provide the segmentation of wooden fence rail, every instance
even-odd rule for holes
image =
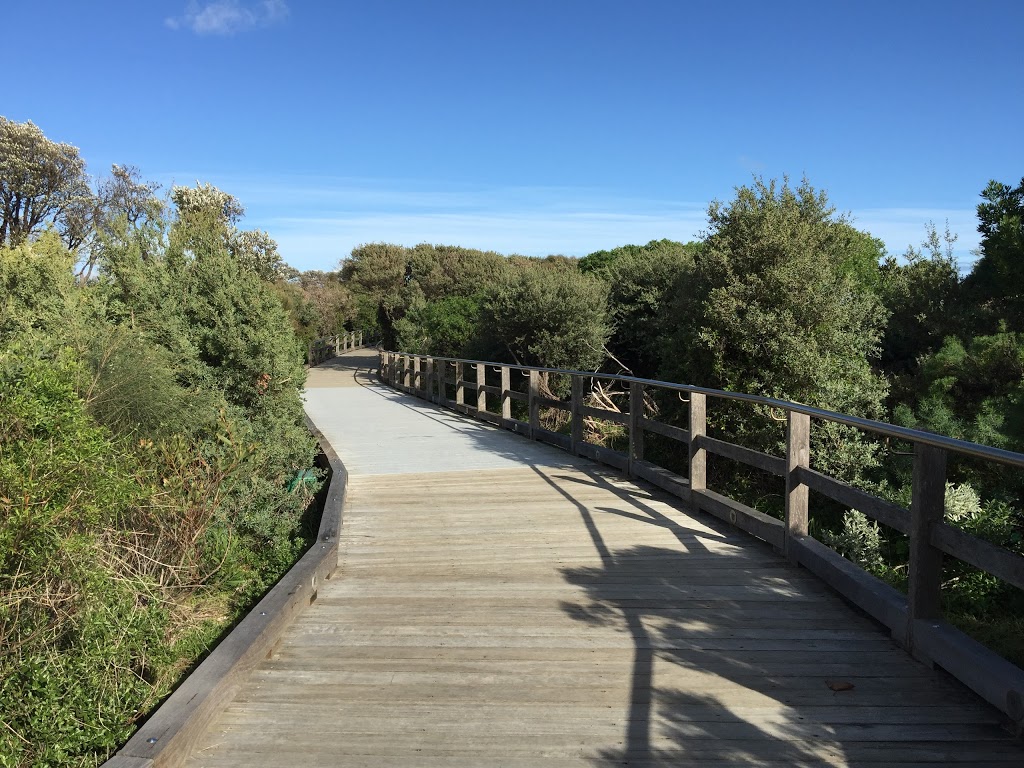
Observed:
[[[771,544],[793,562],[813,572],[848,599],[889,628],[894,638],[919,659],[941,666],[1024,727],[1024,671],[942,620],[940,603],[943,555],[956,558],[1024,590],[1024,557],[944,523],[947,454],[953,453],[1024,469],[1024,455],[1013,452],[776,399],[653,380],[589,372],[540,368],[382,351],[378,371],[383,382],[408,393],[617,468],[675,494],[694,509],[714,515]],[[811,420],[837,423],[913,444],[912,502],[909,510],[811,469]],[[910,536],[909,593],[904,595],[808,534],[810,489]],[[784,411],[787,430],[785,457],[773,456],[706,435],[708,399],[740,401]],[[781,521],[710,489],[706,458],[710,452],[785,479],[785,516]],[[644,417],[644,394],[658,389],[688,394],[688,430]],[[688,478],[650,462],[645,456],[645,435],[650,432],[687,445]],[[622,425],[628,430],[628,453],[585,442],[583,425],[588,416]],[[586,404],[586,396],[594,380],[618,382],[630,395],[627,414]],[[567,402],[541,395],[541,380],[552,375],[569,377],[571,395]],[[539,418],[542,407],[569,412],[569,435],[543,429]],[[512,417],[512,401],[526,403],[527,422]],[[514,385],[514,375],[525,382],[522,389]]]
[[[363,331],[349,331],[342,334],[316,339],[309,343],[307,350],[307,363],[311,366],[316,365],[339,354],[364,347],[364,336]]]

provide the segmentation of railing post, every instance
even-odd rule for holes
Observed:
[[[507,427],[507,421],[511,419],[511,397],[510,393],[511,387],[511,374],[509,366],[501,366],[501,382],[500,386],[501,392],[501,410],[502,426]]]
[[[486,393],[484,389],[486,378],[486,365],[482,363],[476,364],[477,392],[477,412],[486,412]]]
[[[703,490],[707,488],[707,457],[706,450],[699,445],[699,437],[706,435],[706,397],[703,393],[691,392],[689,410],[689,431],[690,435],[689,450],[689,485],[691,491]],[[692,502],[696,508],[696,502]]]
[[[430,402],[434,402],[433,389],[433,359],[428,356],[423,358],[423,376],[424,398]]]
[[[640,382],[630,382],[629,415],[629,447],[628,474],[632,477],[636,477],[636,469],[635,464],[644,460],[644,431],[643,427],[644,411],[644,385]]]
[[[528,398],[529,422],[529,434],[530,438],[536,440],[539,435],[538,431],[540,427],[539,412],[540,372],[536,370],[530,370],[529,375]]]
[[[363,331],[359,331],[357,335],[357,346],[362,348],[363,344]]]
[[[464,389],[462,383],[464,380],[464,366],[462,362],[455,362],[455,400],[456,406],[464,405]]]
[[[412,369],[411,359],[409,355],[402,355],[403,371],[402,382],[404,390],[409,391],[411,390]]]
[[[809,511],[808,513],[809,491],[807,486],[797,480],[797,471],[799,467],[808,468],[810,453],[810,416],[789,410],[788,415],[787,446],[787,463],[785,509],[785,552],[790,562],[797,563],[797,552],[791,541],[791,537],[808,535]]]
[[[436,402],[440,405],[447,406],[447,371],[448,361],[435,361],[435,375],[438,389]]]
[[[583,443],[583,419],[581,410],[583,405],[584,382],[582,376],[570,375],[571,381],[571,452],[575,455],[580,455]]]
[[[947,454],[944,449],[917,443],[914,448],[911,512],[908,596],[909,618],[912,622],[919,619],[928,620],[940,618],[941,609],[942,552],[931,545],[931,531],[934,524],[942,521],[944,517]],[[911,623],[911,644],[913,639]]]
[[[419,398],[422,384],[421,358],[417,355],[412,355],[413,375],[412,380],[413,394]]]

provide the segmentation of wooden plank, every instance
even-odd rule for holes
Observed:
[[[571,383],[571,393],[570,412],[571,416],[570,429],[571,452],[576,455],[580,455],[580,450],[584,443],[583,434],[583,412],[584,382],[582,376],[573,375],[570,377]]]
[[[579,409],[580,415],[603,420],[624,425],[629,425],[629,418],[628,414],[582,405]]]
[[[910,632],[916,648],[927,658],[940,665],[1012,719],[1016,725],[1017,732],[1021,734],[1024,723],[1024,671],[958,630],[942,621],[929,621],[915,620]]]
[[[626,470],[629,464],[629,457],[625,454],[608,448],[587,443],[582,443],[578,448],[579,455],[581,455],[604,464],[614,467],[621,470]]]
[[[539,416],[540,398],[540,380],[539,371],[535,370],[529,371],[528,390],[528,407],[529,413],[530,435],[531,439],[537,439],[537,432],[540,428]]]
[[[860,511],[872,519],[906,534],[910,529],[910,512],[904,508],[879,498],[806,467],[798,467],[796,471],[797,478],[811,489],[853,509]]]
[[[906,599],[902,593],[873,576],[810,536],[792,536],[790,547],[798,562],[827,583],[851,602],[891,629],[898,640],[906,636],[908,615]]]
[[[520,402],[529,403],[529,393],[521,392],[513,390],[507,390],[506,395],[511,399]]]
[[[571,403],[541,396],[538,395],[535,399],[536,404],[540,407],[550,408],[565,411],[571,411]]]
[[[908,590],[908,602],[911,619],[933,619],[941,616],[942,552],[931,545],[931,532],[933,525],[942,522],[944,515],[946,472],[946,452],[942,449],[918,443],[915,447],[914,454]]]
[[[558,447],[566,451],[570,451],[571,447],[570,436],[551,431],[541,427],[534,428],[534,438]]]
[[[807,536],[809,519],[808,508],[809,495],[808,488],[800,479],[799,469],[809,467],[810,451],[810,420],[809,416],[791,411],[787,414],[787,455],[784,466],[785,488],[785,515],[786,553],[792,562],[797,562],[797,555],[790,550],[789,541],[794,537]]]
[[[773,456],[741,446],[704,435],[699,435],[696,440],[699,447],[711,453],[731,459],[780,477],[786,477],[786,460],[782,458]]]
[[[699,438],[706,435],[706,397],[703,393],[690,392],[689,427],[690,440],[688,446],[689,485],[692,492],[703,490],[707,488],[707,452],[700,444]]]
[[[475,419],[476,418],[495,425],[501,425],[501,417],[497,414],[486,411],[476,410],[471,412]]]
[[[642,418],[642,425],[643,429],[684,443],[690,443],[690,434],[688,430],[683,429],[646,418]]]
[[[799,765],[1019,763],[1024,751],[999,727],[997,714],[947,678],[912,660],[868,619],[853,611],[807,568],[797,568],[758,541],[707,515],[689,514],[672,495],[634,483],[612,470],[418,405],[394,410],[409,424],[389,452],[408,450],[409,469],[383,474],[357,452],[378,457],[388,416],[372,419],[364,441],[349,444],[364,472],[351,482],[341,540],[340,569],[218,721],[209,728],[189,765],[251,766],[339,764],[375,766],[560,766],[694,764]],[[479,450],[521,462],[465,472],[475,453],[452,456],[449,471],[411,470],[418,455],[445,453],[465,434]],[[682,497],[689,493],[686,479],[638,460],[633,467],[662,480]],[[705,490],[696,503],[734,511],[736,503]],[[825,682],[852,682],[853,690],[835,693]],[[435,431],[452,419],[451,439]],[[568,445],[568,435],[542,434]]]
[[[644,460],[645,446],[643,425],[644,417],[644,385],[639,382],[632,382],[630,386],[630,401],[628,419],[629,434],[628,465],[628,471],[630,475],[635,477],[634,464]]]
[[[931,542],[933,546],[948,554],[972,565],[1024,591],[1024,557],[1004,548],[969,534],[958,528],[941,522],[933,524],[931,531]]]
[[[487,401],[486,396],[487,392],[486,381],[486,364],[479,363],[475,365],[476,371],[476,378],[477,384],[476,388],[477,396],[477,400],[476,404],[478,414],[482,414],[487,411]]]
[[[784,523],[730,498],[706,489],[691,489],[691,504],[765,541],[780,550],[784,548]]]
[[[663,489],[684,500],[688,501],[690,497],[689,483],[686,478],[661,467],[645,461],[635,462],[633,466],[635,474],[639,477]]]

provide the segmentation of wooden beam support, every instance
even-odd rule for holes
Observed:
[[[644,460],[644,385],[640,382],[630,382],[629,416],[629,453],[628,472],[631,477],[637,477],[634,467],[635,463]]]
[[[797,554],[789,543],[791,538],[807,536],[809,519],[809,489],[802,481],[798,472],[799,468],[809,468],[810,448],[810,417],[806,414],[790,411],[788,415],[785,506],[786,538],[785,549],[787,556],[793,564],[797,562]]]
[[[530,438],[536,440],[538,437],[538,430],[540,429],[539,412],[540,372],[536,370],[529,370],[528,406],[529,414],[529,432]]]
[[[703,393],[690,392],[689,421],[689,432],[690,436],[689,449],[689,478],[691,491],[703,490],[707,488],[707,452],[695,438],[706,434],[706,397]]]
[[[918,443],[914,450],[911,515],[908,599],[911,621],[941,618],[940,592],[942,572],[942,552],[932,545],[932,529],[934,525],[943,521],[944,515],[946,472],[946,452],[942,449]]]
[[[580,451],[584,441],[583,436],[583,417],[582,410],[584,394],[584,386],[583,377],[578,375],[571,375],[571,452],[575,455],[581,455]]]

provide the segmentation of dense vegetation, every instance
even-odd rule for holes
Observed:
[[[0,120],[0,680],[0,766],[96,764],[127,739],[135,726],[236,617],[287,569],[307,543],[302,521],[314,489],[291,481],[313,463],[315,445],[303,424],[299,394],[304,378],[302,345],[292,327],[314,334],[340,291],[319,285],[307,293],[281,280],[282,263],[268,235],[238,229],[243,210],[236,199],[210,186],[176,187],[163,199],[131,169],[115,166],[111,177],[92,187],[74,147],[51,143],[35,126]]]
[[[973,271],[962,276],[950,252],[954,236],[927,229],[923,246],[897,258],[829,206],[827,196],[809,185],[755,181],[728,202],[711,204],[707,232],[700,242],[655,241],[593,253],[582,259],[509,256],[452,246],[368,244],[355,249],[334,272],[297,272],[285,265],[267,233],[242,230],[240,201],[212,186],[176,187],[163,196],[133,168],[114,166],[108,178],[92,184],[75,147],[49,142],[37,127],[0,120],[0,648],[0,766],[95,764],[113,750],[252,599],[279,577],[306,544],[302,520],[312,489],[291,481],[312,463],[314,444],[301,423],[302,350],[316,337],[359,328],[391,349],[660,378],[779,397],[1021,451],[1024,444],[1024,188],[991,182],[978,209],[982,246]],[[1024,554],[1023,480],[1016,474],[968,460],[951,463],[946,513],[950,522]],[[1020,592],[962,565],[948,564],[944,592],[952,619],[1024,665],[1024,601]],[[835,426],[814,429],[814,466],[906,505],[911,465],[905,448]],[[898,586],[905,580],[906,537],[818,499],[812,531],[850,558]],[[785,428],[769,410],[714,405],[708,429],[749,447],[779,453]],[[771,514],[782,514],[782,486],[723,459],[710,467],[713,484]],[[667,467],[683,467],[678,446],[651,436],[647,450]],[[683,403],[652,398],[646,406],[664,420],[686,416]],[[615,445],[622,432],[592,422],[588,438]],[[624,394],[608,388],[590,393],[604,408],[624,403]]]

